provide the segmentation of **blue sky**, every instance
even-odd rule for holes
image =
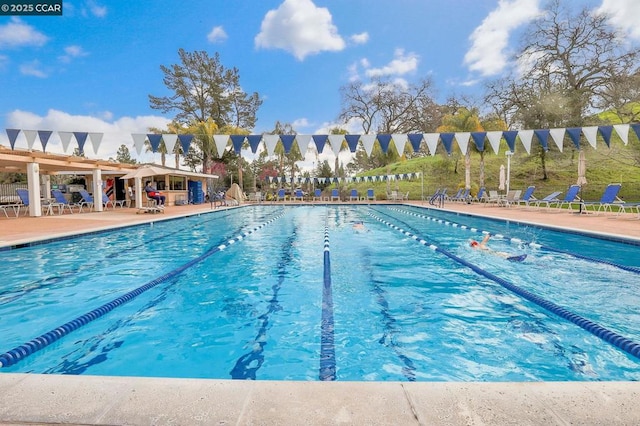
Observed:
[[[254,134],[273,129],[276,120],[293,124],[298,133],[321,133],[334,126],[340,109],[340,88],[356,78],[364,82],[378,74],[406,84],[428,76],[434,81],[438,100],[443,101],[450,95],[480,95],[484,82],[498,77],[513,65],[510,60],[522,28],[539,14],[544,2],[540,0],[198,0],[183,2],[164,0],[141,2],[114,0],[77,0],[64,2],[63,16],[31,17],[0,17],[0,144],[9,145],[4,128],[40,130],[101,132],[105,135],[97,154],[89,146],[85,151],[90,158],[109,158],[123,142],[132,149],[131,133],[146,133],[149,126],[163,127],[171,117],[149,108],[148,95],[168,95],[159,66],[178,63],[177,50],[218,52],[225,68],[238,67],[245,92],[258,92],[263,100]],[[636,0],[563,0],[573,7],[587,5],[610,12],[614,23],[631,39],[640,39],[640,29],[632,19],[640,15],[640,3]],[[46,151],[63,152],[60,142],[53,136]],[[27,148],[24,140],[19,138],[17,148]],[[38,140],[33,148],[41,149]]]

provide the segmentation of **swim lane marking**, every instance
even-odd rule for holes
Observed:
[[[336,365],[334,339],[334,323],[331,274],[330,253],[329,228],[328,221],[328,207],[325,219],[324,241],[323,248],[323,282],[322,305],[321,330],[321,343],[320,358],[319,379],[322,381],[332,381],[336,380]]]

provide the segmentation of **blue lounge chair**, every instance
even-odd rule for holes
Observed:
[[[56,206],[58,209],[58,213],[63,214],[66,207],[70,213],[74,213],[73,207],[80,207],[75,203],[70,203],[66,198],[63,193],[59,190],[52,190],[51,192],[56,202]]]
[[[369,188],[368,190],[367,188],[367,201],[375,201],[376,199],[375,194],[373,189]]]
[[[78,191],[82,199],[78,202],[79,208],[79,212],[82,212],[84,207],[86,207],[91,211],[94,207],[94,199],[86,190],[82,189]]]
[[[533,194],[535,190],[535,186],[528,186],[521,198],[517,201],[517,205],[523,204],[528,207],[531,204],[538,200],[533,196]]]
[[[486,192],[485,187],[481,187],[478,193],[473,197],[471,199],[472,203],[473,201],[480,202],[486,202]]]
[[[582,209],[584,212],[589,213],[589,207],[593,208],[591,212],[597,214],[601,213],[599,212],[605,213],[608,211],[612,212],[612,206],[616,204],[622,202],[617,196],[621,188],[621,184],[618,183],[614,184],[609,184],[605,189],[602,196],[599,201],[581,201]]]
[[[464,188],[460,188],[457,193],[453,196],[447,197],[447,201],[454,201],[460,198],[464,190]]]
[[[315,189],[314,192],[313,201],[322,201],[322,193],[321,189]]]
[[[561,201],[557,198],[562,192],[560,191],[556,191],[539,200],[535,200],[535,207],[540,207],[543,203],[548,209],[550,205],[552,203],[557,203]]]
[[[285,189],[279,189],[276,196],[275,201],[286,201],[286,194]]]
[[[29,191],[26,189],[16,189],[16,192],[21,201],[21,202],[14,211],[16,212],[16,217],[18,217],[20,213],[20,210],[24,207],[26,213],[29,207]],[[53,215],[53,207],[57,204],[47,200],[42,200],[41,205],[42,210],[43,214]]]
[[[352,189],[350,195],[349,200],[352,201],[358,201],[359,199],[359,197],[357,189]]]
[[[579,185],[571,185],[568,190],[564,198],[564,199],[556,201],[550,201],[548,207],[551,207],[552,204],[556,206],[557,209],[561,209],[566,205],[571,212],[573,210],[572,205],[580,200],[579,199],[578,195],[581,189]]]
[[[333,189],[331,193],[331,201],[340,201],[339,189]]]
[[[300,189],[296,189],[294,192],[293,201],[298,200],[302,202],[303,200],[304,202],[304,194],[302,190]]]
[[[126,200],[111,200],[107,194],[103,193],[102,196],[102,201],[105,208],[105,209],[110,205],[115,209],[116,206],[124,207],[124,204]]]
[[[461,202],[466,202],[470,197],[470,187],[469,189],[465,189],[461,195],[452,201]]]

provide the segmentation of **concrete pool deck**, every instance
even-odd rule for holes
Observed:
[[[0,424],[135,424],[198,424],[279,425],[283,424],[452,425],[533,425],[546,424],[569,425],[640,425],[640,382],[528,382],[524,383],[358,382],[325,382],[249,381],[15,374],[0,373]],[[111,209],[104,212],[42,217],[0,218],[0,246],[14,246],[45,238],[51,238],[211,211],[210,205],[168,207],[165,214],[136,214],[135,209]],[[566,212],[552,213],[515,207],[509,208],[447,203],[444,209],[511,220],[640,240],[640,222],[633,213],[624,217],[571,214]]]

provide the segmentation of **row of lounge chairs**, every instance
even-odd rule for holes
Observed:
[[[323,195],[322,190],[318,189],[314,190],[313,194],[306,194],[300,189],[296,189],[293,193],[289,194],[283,189],[279,189],[272,199],[273,202],[288,201],[325,201],[338,202],[343,200],[338,189],[333,189],[330,193],[330,195]],[[361,196],[357,189],[353,189],[349,192],[349,196],[344,199],[350,201],[375,201],[376,197],[373,189],[368,189],[365,196]],[[261,193],[258,192],[250,195],[246,198],[250,201],[260,202],[265,200]],[[404,195],[399,195],[397,200],[403,199]]]
[[[79,214],[85,210],[90,211],[94,209],[95,201],[91,195],[85,190],[80,190],[79,192],[81,199],[76,202],[70,202],[60,190],[52,190],[51,193],[52,198],[43,199],[41,203],[43,214],[47,215],[62,214],[66,211],[73,214],[76,209]],[[27,212],[29,208],[29,191],[26,189],[16,189],[16,193],[21,203],[0,205],[0,208],[7,218],[9,217],[8,211],[11,210],[14,217],[19,217],[22,211]],[[117,206],[124,207],[126,200],[112,200],[104,193],[102,193],[102,200],[103,206],[106,210],[110,205],[113,209]]]

